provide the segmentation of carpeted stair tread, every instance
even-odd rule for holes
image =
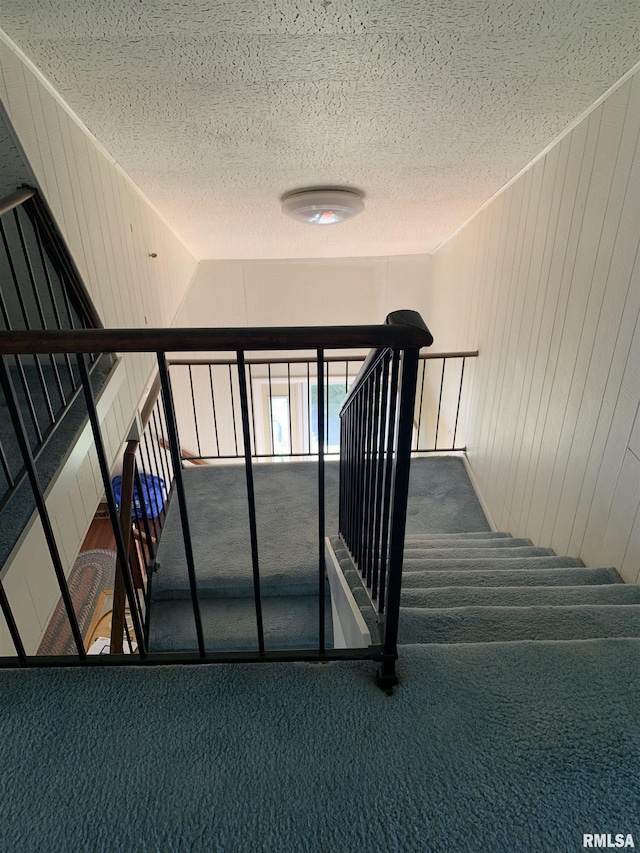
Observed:
[[[540,585],[563,586],[576,585],[622,584],[622,580],[614,568],[586,568],[570,567],[566,568],[535,569],[451,570],[446,569],[433,571],[423,570],[403,573],[403,588],[421,588],[463,586],[480,586],[484,587],[509,586],[536,586]]]
[[[487,530],[477,530],[479,531],[457,532],[447,533],[443,532],[429,533],[407,533],[405,539],[405,543],[411,543],[415,541],[447,540],[472,539],[513,539],[512,535],[507,532],[495,532]]]
[[[418,589],[403,589],[401,602],[404,607],[451,608],[471,606],[501,606],[520,607],[540,605],[595,604],[640,604],[640,586],[616,583],[585,586],[477,587],[453,587]]]
[[[523,547],[501,548],[477,548],[473,547],[455,548],[415,548],[404,551],[404,561],[406,565],[413,564],[417,561],[425,559],[445,561],[450,560],[473,559],[477,558],[486,559],[496,559],[510,561],[518,558],[539,557],[551,557],[556,556],[553,549],[542,547],[527,546]]]
[[[523,538],[499,538],[495,539],[475,538],[456,539],[452,538],[433,538],[423,539],[419,537],[405,537],[405,553],[409,554],[416,550],[441,549],[476,549],[480,548],[491,549],[507,549],[528,547],[532,545],[531,540]]]
[[[266,649],[295,649],[318,648],[318,596],[290,596],[278,598],[263,598],[262,609],[265,644]],[[200,599],[200,608],[206,647],[208,652],[257,650],[256,614],[253,599],[244,597],[233,599]],[[189,600],[155,602],[152,613],[149,642],[150,651],[165,651],[197,650],[197,643],[192,605]],[[326,643],[329,648],[332,644],[333,633],[329,592],[327,588],[325,613]]]
[[[518,557],[513,558],[497,557],[488,558],[482,557],[469,559],[452,557],[445,559],[423,559],[415,560],[405,557],[404,562],[404,574],[410,574],[417,571],[457,570],[462,571],[506,569],[511,570],[554,569],[558,568],[583,567],[582,561],[578,558],[562,556]]]
[[[578,605],[574,606],[486,607],[466,607],[441,609],[401,608],[399,643],[477,643],[528,640],[584,640],[598,638],[640,637],[640,605]]]

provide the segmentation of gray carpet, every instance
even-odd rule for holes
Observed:
[[[582,849],[584,832],[632,833],[640,842],[640,679],[638,675],[640,640],[610,636],[640,635],[638,588],[624,586],[613,568],[585,568],[569,557],[520,556],[524,543],[475,549],[486,556],[458,557],[479,539],[491,543],[508,537],[489,535],[484,527],[468,536],[410,536],[401,613],[398,687],[390,697],[376,687],[371,663],[308,664],[0,672],[0,849],[14,851],[257,851],[450,853],[553,853]],[[220,648],[246,641],[252,631],[252,599],[206,599],[205,606]],[[273,611],[277,643],[318,623],[316,601],[293,596],[265,598],[265,613]],[[168,647],[193,640],[179,634],[189,622],[189,601],[158,601],[152,606],[186,613],[159,637]],[[361,584],[344,550],[335,546],[350,582]],[[356,595],[366,617],[372,614],[362,585]],[[291,620],[293,602],[303,618]]]
[[[402,594],[402,603],[408,607],[441,608],[475,606],[491,606],[526,607],[539,604],[552,605],[575,604],[640,604],[640,586],[620,583],[607,583],[593,586],[554,586],[486,587],[478,586],[411,589],[405,588]]]
[[[318,596],[290,596],[264,597],[262,604],[265,648],[270,651],[281,650],[319,648],[319,629]],[[255,608],[253,598],[245,597],[244,598],[201,599],[200,609],[207,652],[258,650]],[[197,651],[197,640],[191,600],[159,601],[154,603],[150,625],[149,648],[155,652],[179,650]],[[330,591],[327,584],[325,596],[325,648],[333,646],[333,632]]]
[[[457,606],[447,608],[402,607],[399,638],[401,643],[479,643],[524,640],[565,640],[616,637],[640,637],[640,605],[630,604],[625,606],[604,604],[516,606]]]
[[[265,645],[269,648],[306,648],[317,646],[318,537],[317,524],[317,463],[294,462],[285,464],[255,465],[254,470],[261,591],[264,608]],[[241,465],[185,469],[184,473],[205,643],[210,650],[254,649],[256,645],[252,568],[248,521],[245,470]],[[509,542],[501,537],[481,538],[491,534],[460,458],[412,459],[408,529],[417,533],[445,530],[444,549],[428,553],[436,557],[461,541],[446,536],[455,527],[453,507],[458,506],[460,531],[468,530],[466,518],[479,527],[480,543]],[[174,498],[169,508],[157,556],[159,569],[153,578],[149,641],[152,651],[193,650],[197,645],[178,503]],[[332,534],[337,530],[339,465],[333,461],[326,463],[326,531]],[[464,541],[474,545],[477,537]],[[329,608],[326,623],[331,628]],[[485,553],[483,548],[468,553]]]
[[[314,595],[317,588],[318,545],[317,520],[317,465],[311,461],[254,466],[260,570],[263,594],[285,594]],[[184,470],[188,507],[200,595],[234,597],[253,594],[250,543],[248,529],[245,473],[242,465],[207,467]],[[412,460],[407,528],[408,533],[490,530],[467,476],[461,459],[453,457]],[[174,499],[169,509],[158,553],[160,567],[153,584],[154,599],[173,599],[190,595],[178,506]],[[338,462],[326,463],[326,531],[330,534],[337,532],[338,490]]]
[[[0,785],[0,849],[23,853],[105,851],[193,851],[235,853],[392,851],[399,853],[564,853],[582,850],[583,832],[632,832],[640,840],[640,694],[638,674],[640,639],[534,642],[404,647],[401,651],[402,683],[391,698],[374,686],[371,664],[276,665],[0,672],[0,735],[2,742]]]

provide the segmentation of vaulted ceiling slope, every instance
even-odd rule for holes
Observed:
[[[381,255],[429,252],[640,59],[640,3],[636,0],[135,0],[3,0],[2,27],[43,73],[92,132],[161,211],[199,258],[267,258]],[[366,212],[351,222],[332,228],[314,229],[284,218],[279,209],[280,194],[295,187],[325,184],[355,186],[366,193]]]

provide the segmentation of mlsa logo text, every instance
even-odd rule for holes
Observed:
[[[583,848],[636,848],[631,834],[583,834]]]

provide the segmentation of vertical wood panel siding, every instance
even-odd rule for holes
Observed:
[[[480,348],[469,419],[467,452],[480,488],[497,525],[563,553],[578,555],[589,565],[617,565],[628,581],[637,582],[640,568],[638,456],[632,445],[632,431],[640,399],[640,254],[640,74],[633,76],[434,255],[427,317],[438,348]]]
[[[16,134],[105,326],[110,327],[170,326],[197,267],[197,262],[176,235],[73,119],[41,81],[4,42],[0,41],[0,96]],[[35,652],[59,596],[41,527],[37,522],[12,558],[4,582],[29,652]],[[71,568],[102,493],[96,453],[85,446],[82,454],[72,455],[47,499],[67,571]],[[112,463],[121,446],[154,364],[153,356],[125,356],[118,375],[119,387],[102,422],[106,449]],[[4,626],[0,626],[0,654],[12,654],[12,646]],[[159,255],[151,260],[151,251]]]

